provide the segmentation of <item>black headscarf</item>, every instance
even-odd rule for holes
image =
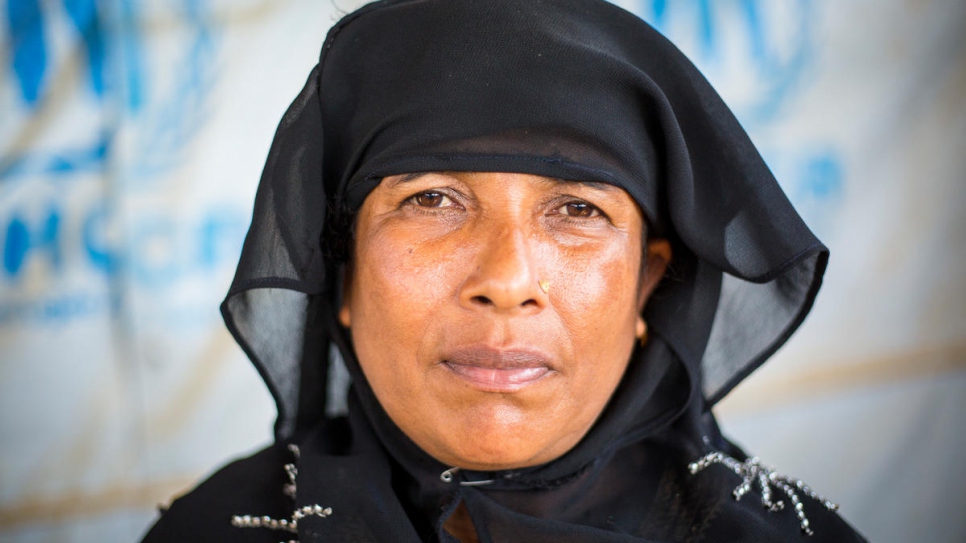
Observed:
[[[464,504],[482,541],[714,541],[800,537],[795,513],[765,515],[758,504],[732,501],[730,491],[738,482],[724,470],[688,476],[687,464],[716,449],[745,458],[718,433],[710,408],[785,342],[809,311],[826,268],[827,252],[795,212],[739,123],[697,69],[669,42],[637,17],[601,0],[383,0],[346,16],[329,31],[319,62],[279,126],[258,188],[253,219],[232,287],[222,307],[227,326],[259,370],[277,402],[276,440],[301,443],[297,505],[331,505],[333,515],[306,519],[299,527],[301,540],[411,541],[449,538],[440,526],[460,503]],[[337,324],[341,272],[351,240],[351,222],[366,196],[387,175],[428,171],[518,172],[572,180],[610,183],[627,191],[646,214],[650,235],[670,239],[674,253],[671,269],[644,309],[651,340],[634,351],[626,375],[597,423],[574,449],[548,465],[497,473],[452,472],[417,448],[384,413],[356,362],[347,331]],[[330,375],[342,358],[353,381],[346,419],[324,413],[333,393]]]

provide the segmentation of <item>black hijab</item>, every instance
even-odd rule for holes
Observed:
[[[276,441],[301,444],[296,507],[332,507],[331,515],[314,514],[299,522],[301,541],[387,541],[452,540],[441,524],[463,503],[482,541],[710,541],[796,539],[801,537],[795,512],[767,513],[752,500],[734,501],[730,491],[742,481],[724,468],[691,475],[687,464],[718,450],[744,461],[744,454],[719,435],[710,408],[784,343],[809,311],[826,268],[827,252],[795,212],[741,126],[698,70],[669,42],[637,17],[601,0],[383,0],[344,17],[328,34],[319,62],[279,126],[257,192],[253,220],[232,287],[222,307],[227,326],[261,373],[277,402]],[[672,241],[673,266],[643,311],[651,333],[648,345],[636,349],[623,380],[595,426],[575,448],[550,464],[506,472],[476,473],[448,469],[415,446],[384,413],[356,362],[347,331],[337,324],[341,272],[351,240],[351,220],[366,196],[387,175],[428,171],[514,172],[617,185],[629,193],[645,213],[650,234]],[[803,498],[821,542],[856,537],[837,517]],[[331,417],[324,412],[333,395],[333,368],[344,361],[352,380],[347,417]]]

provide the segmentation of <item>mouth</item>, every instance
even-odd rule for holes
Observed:
[[[549,357],[536,351],[521,349],[495,349],[483,346],[474,346],[449,352],[442,362],[451,372],[471,386],[485,392],[505,393],[518,391],[538,381],[554,371]]]

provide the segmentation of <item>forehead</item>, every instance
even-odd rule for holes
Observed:
[[[424,172],[417,172],[388,176],[383,179],[381,184],[387,188],[394,188],[421,179],[432,176],[444,177],[462,180],[472,179],[472,176],[502,174],[510,176],[517,175],[525,175],[533,181],[539,184],[544,184],[550,187],[559,186],[578,185],[609,193],[621,193],[628,194],[622,188],[606,183],[595,181],[579,181],[529,174],[515,174],[508,172],[461,172],[428,171]]]

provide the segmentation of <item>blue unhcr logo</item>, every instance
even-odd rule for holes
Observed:
[[[10,36],[12,80],[27,111],[34,113],[42,106],[42,98],[50,78],[51,54],[47,38],[48,20],[39,0],[9,0],[3,13],[6,17],[6,29]],[[93,0],[64,0],[63,6],[66,17],[79,35],[88,69],[87,80],[90,88],[97,100],[102,100],[105,92],[105,42],[101,17]],[[98,164],[106,158],[106,139],[98,135],[94,141],[75,149],[66,149],[61,152],[48,155],[39,161],[43,163],[42,170],[50,172],[65,172]],[[4,150],[3,157],[0,161],[0,182],[26,165],[37,163],[39,157],[16,156],[8,150]]]
[[[695,63],[722,94],[751,133],[788,115],[793,100],[808,91],[811,74],[817,69],[814,21],[818,18],[816,3],[811,0],[649,0],[638,0],[638,13],[682,49]],[[828,215],[841,199],[845,168],[838,149],[825,142],[808,142],[796,148],[774,148],[764,144],[760,149],[790,197],[808,221],[820,230]]]
[[[214,84],[217,35],[200,0],[184,0],[180,3],[152,2],[154,11],[175,15],[163,30],[178,34],[159,55],[141,29],[154,23],[144,15],[149,4],[135,0],[9,0],[0,6],[0,42],[10,50],[0,58],[3,121],[0,136],[0,326],[21,322],[59,323],[94,314],[102,314],[125,302],[117,297],[149,294],[170,298],[170,293],[211,279],[227,265],[235,262],[247,224],[246,211],[212,201],[191,213],[148,207],[125,217],[123,229],[113,229],[129,195],[141,200],[165,193],[166,174],[183,161],[184,152],[206,118],[207,99]]]
[[[30,107],[35,107],[40,96],[43,82],[48,65],[47,45],[44,34],[45,28],[45,18],[38,0],[10,0],[6,6],[7,26],[10,33],[12,48],[12,66],[22,97]],[[104,42],[103,29],[94,0],[65,0],[63,4],[70,21],[79,33],[84,46],[89,73],[89,81],[93,91],[99,98],[104,94]]]
[[[0,151],[0,185],[13,179],[42,175],[69,175],[81,172],[98,172],[104,167],[122,124],[135,126],[138,161],[125,176],[127,181],[144,180],[170,168],[198,128],[205,97],[211,89],[215,40],[200,1],[184,0],[179,13],[188,32],[179,68],[170,78],[177,83],[163,96],[151,95],[151,76],[140,26],[144,23],[136,0],[99,1],[93,0],[61,0],[57,3],[34,0],[8,0],[1,15],[5,20],[1,28],[9,33],[9,64],[0,68],[9,73],[8,84],[13,87],[14,103],[1,105],[14,115],[7,115],[5,131],[9,135]],[[63,102],[65,66],[75,62],[82,70],[81,85],[66,92],[85,101],[87,107],[98,111],[99,123],[80,130],[74,125],[69,143],[61,142],[52,148],[37,143],[38,136],[50,128],[44,114],[57,107],[51,95],[57,93],[59,102]],[[54,45],[65,40],[54,39],[65,25],[74,51],[59,51]]]
[[[761,122],[774,118],[783,104],[801,85],[801,79],[812,61],[814,51],[812,22],[816,18],[811,0],[764,1],[760,0],[731,0],[712,2],[708,0],[642,0],[641,15],[660,31],[673,40],[688,54],[713,82],[737,76],[755,78],[755,88],[762,89],[753,99],[736,104],[739,114],[745,122]],[[733,69],[737,66],[745,67],[737,75]]]

